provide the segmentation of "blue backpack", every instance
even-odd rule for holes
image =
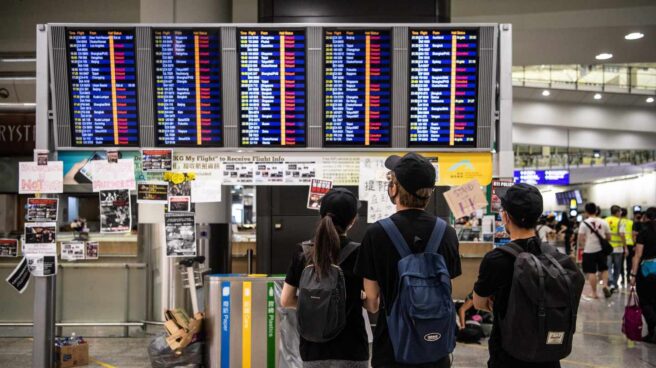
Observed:
[[[455,349],[456,337],[455,307],[451,295],[452,290],[450,276],[442,255],[437,253],[447,225],[445,221],[438,218],[433,231],[423,253],[412,253],[402,235],[390,218],[379,221],[401,257],[397,267],[399,275],[398,295],[387,317],[387,322],[396,362],[404,364],[420,364],[436,362],[450,354]]]

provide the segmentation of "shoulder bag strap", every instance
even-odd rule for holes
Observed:
[[[495,249],[498,249],[503,252],[511,255],[516,258],[522,253],[524,252],[524,250],[516,244],[511,242],[497,248]]]
[[[441,244],[444,235],[446,231],[447,225],[446,221],[438,217],[436,220],[435,226],[424,251],[424,252],[429,253],[437,253]]]
[[[588,223],[585,221],[582,222],[596,235],[600,242],[602,241],[602,238],[598,231]]]
[[[396,226],[390,218],[386,218],[379,221],[379,223],[383,228],[392,242],[392,243],[402,258],[403,258],[413,253],[412,252],[406,242],[402,235]]]
[[[340,252],[339,258],[338,265],[341,265],[360,245],[359,243],[353,242],[349,242]]]

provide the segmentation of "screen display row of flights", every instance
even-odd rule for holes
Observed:
[[[392,92],[392,37],[389,29],[325,29],[323,43],[323,145],[329,147],[389,147],[391,143]],[[243,147],[305,147],[307,139],[306,33],[304,29],[239,29],[237,37],[239,116],[239,145]],[[175,147],[219,147],[223,145],[221,50],[219,29],[154,29],[152,33],[153,57],[154,102],[157,145]],[[410,30],[410,58],[408,146],[475,147],[478,76],[478,30]],[[73,142],[74,146],[139,146],[139,115],[137,105],[137,80],[135,30],[91,30],[67,29],[67,43]]]

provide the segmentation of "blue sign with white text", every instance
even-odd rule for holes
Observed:
[[[514,170],[514,183],[524,183],[534,185],[569,185],[569,170]]]

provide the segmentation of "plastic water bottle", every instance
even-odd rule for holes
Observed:
[[[78,344],[76,334],[75,332],[72,332],[70,340],[70,344],[72,345],[76,345]]]

